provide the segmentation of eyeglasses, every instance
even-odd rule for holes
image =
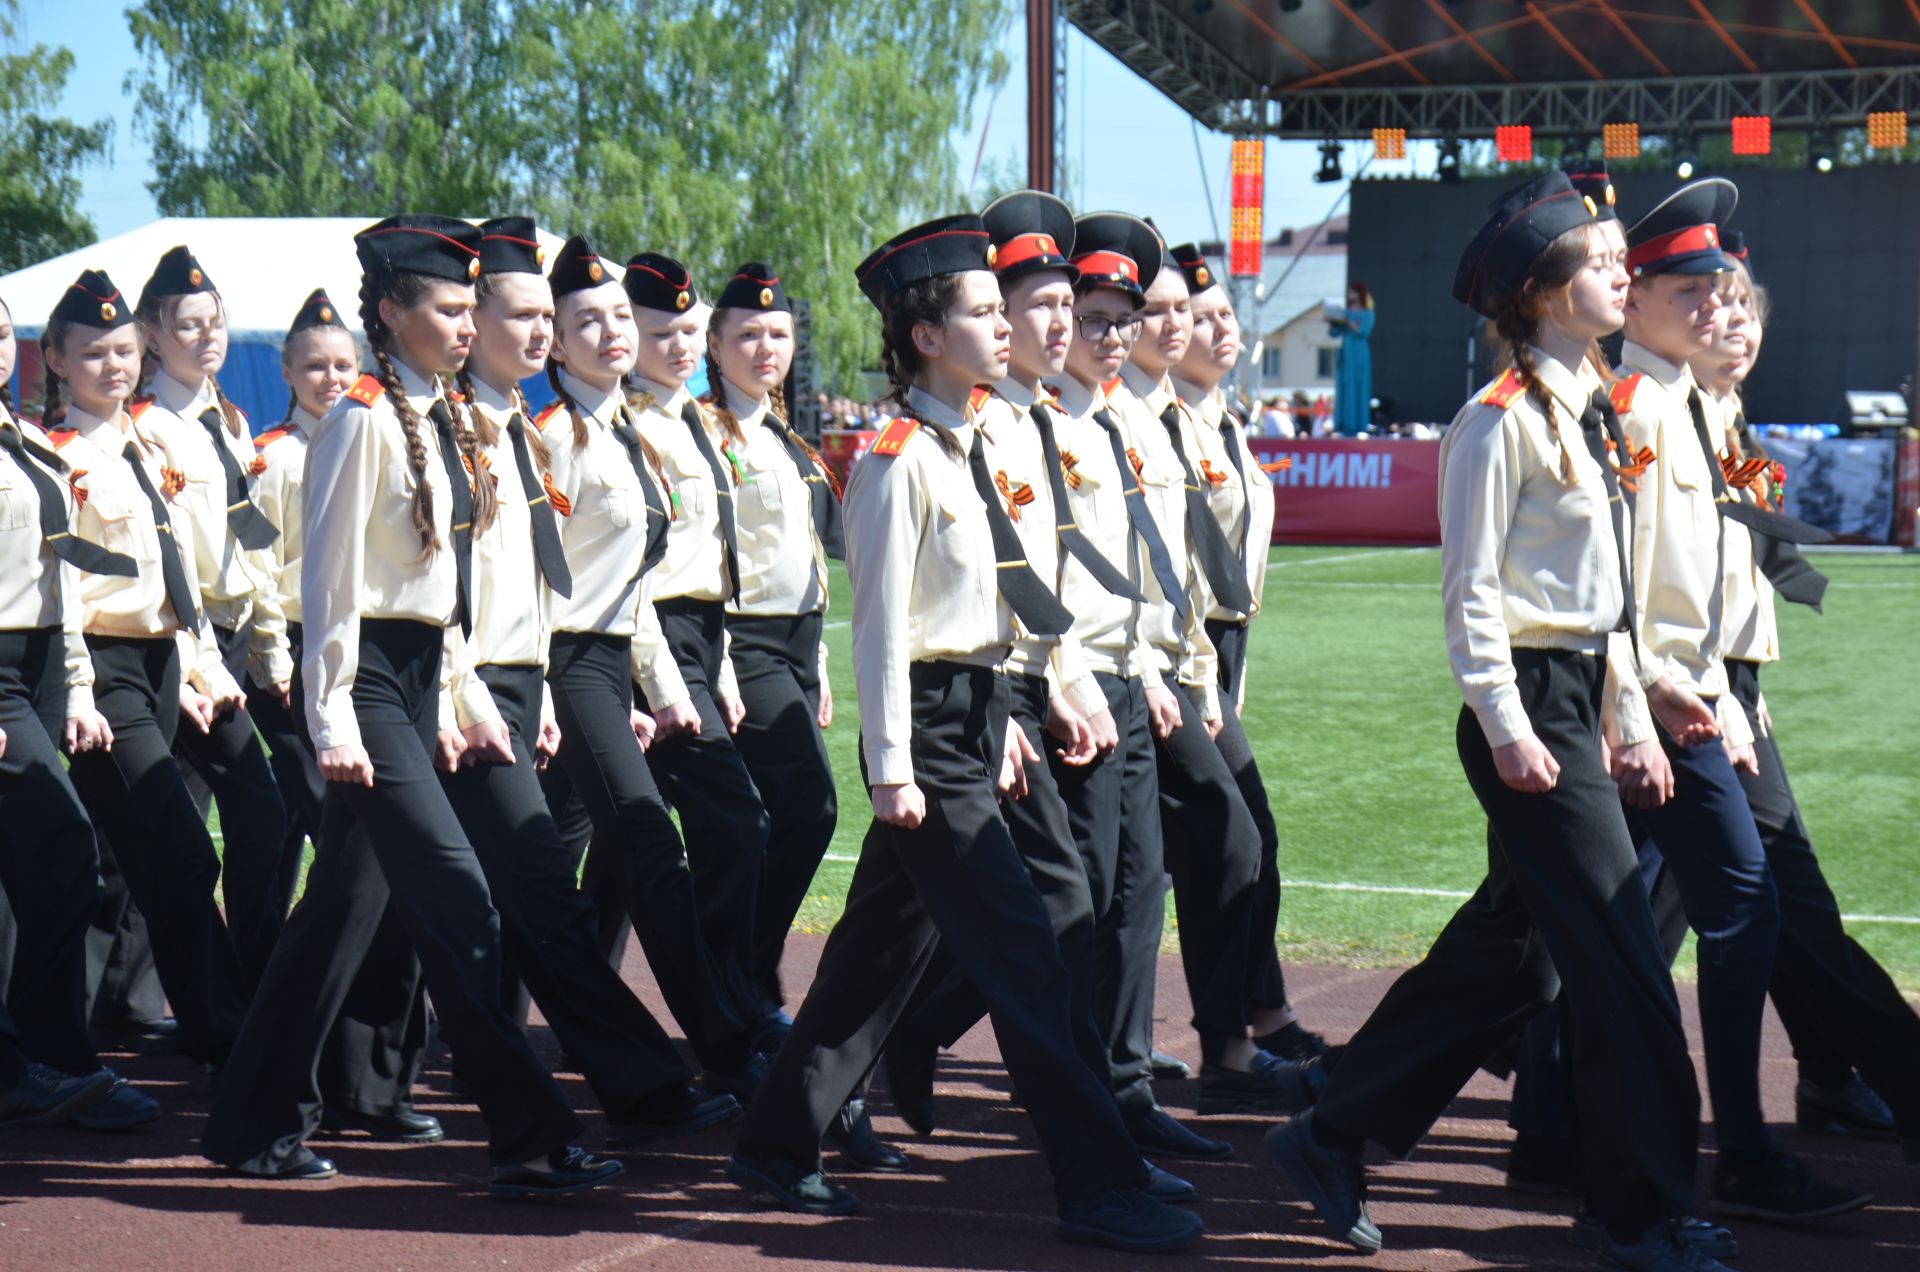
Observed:
[[[1137,337],[1144,323],[1140,316],[1134,315],[1116,319],[1096,314],[1076,315],[1077,332],[1082,339],[1095,343],[1104,341],[1110,333],[1117,332],[1127,341]]]

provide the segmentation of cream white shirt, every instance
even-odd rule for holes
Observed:
[[[828,601],[827,559],[813,520],[813,484],[827,480],[822,472],[802,472],[777,431],[782,424],[765,399],[753,400],[723,380],[727,403],[743,431],[744,443],[734,445],[742,476],[734,495],[736,534],[741,577],[739,594],[727,603],[728,613],[746,615],[796,615],[826,612]]]
[[[1752,532],[1743,524],[1727,518],[1723,523],[1726,537],[1725,592],[1726,658],[1763,663],[1777,661],[1780,656],[1775,589],[1755,559]],[[1709,417],[1709,429],[1721,454],[1731,455],[1736,445],[1734,419],[1741,407],[1737,395],[1711,395],[1716,409]],[[1741,491],[1739,497],[1750,500],[1751,496]]]
[[[296,404],[288,421],[255,439],[256,456],[250,467],[250,494],[263,515],[279,529],[279,537],[258,555],[267,568],[273,604],[288,623],[304,622],[300,596],[304,508],[303,481],[309,439],[321,421]],[[250,670],[256,683],[269,687],[289,683],[294,670],[288,643],[273,639],[256,624],[250,647]]]
[[[672,514],[665,557],[653,572],[652,590],[656,600],[681,599],[720,601],[731,599],[725,573],[719,507],[721,498],[734,499],[733,483],[722,442],[705,411],[701,412],[704,430],[723,471],[724,484],[716,489],[713,473],[680,411],[693,400],[684,385],[673,389],[635,375],[633,387],[653,400],[633,415],[638,430],[654,447],[667,478]]]
[[[1209,505],[1229,541],[1243,561],[1256,615],[1262,605],[1276,509],[1275,492],[1270,478],[1251,451],[1243,423],[1229,411],[1221,389],[1204,390],[1175,376],[1172,384],[1194,418],[1194,427],[1200,438],[1205,460],[1213,472],[1200,474],[1206,483]],[[1238,622],[1252,617],[1221,606],[1215,601],[1207,618]]]
[[[1601,380],[1585,362],[1575,371],[1534,349],[1535,368],[1554,405],[1550,420],[1524,391],[1504,405],[1487,400],[1499,381],[1466,403],[1444,436],[1440,452],[1439,503],[1442,532],[1443,610],[1452,667],[1466,702],[1494,748],[1535,736],[1515,682],[1513,648],[1572,650],[1606,658],[1616,681],[1624,667],[1625,685],[1614,684],[1609,700],[1631,742],[1654,736],[1633,676],[1631,644],[1615,633],[1625,602],[1613,516],[1604,474],[1590,453],[1579,422]]]
[[[574,403],[585,430],[585,442],[577,441],[574,414],[557,402],[536,421],[551,458],[549,473],[569,508],[559,527],[573,582],[570,598],[551,597],[551,624],[554,631],[594,633],[631,639],[631,673],[655,711],[685,701],[689,696],[683,678],[661,632],[652,597],[659,566],[640,576],[647,535],[646,498],[626,449],[611,429],[627,408],[622,391],[604,392],[562,371],[561,382]],[[666,497],[658,471],[654,475],[658,497]]]
[[[1103,557],[1146,595],[1148,569],[1145,552],[1132,530],[1125,503],[1125,481],[1104,428],[1092,417],[1105,403],[1105,394],[1065,374],[1054,385],[1058,405],[1051,409],[1071,519]],[[1073,633],[1088,674],[1067,684],[1068,696],[1083,713],[1092,714],[1107,707],[1106,697],[1091,674],[1097,672],[1158,685],[1162,682],[1141,637],[1142,603],[1112,593],[1073,558],[1063,553],[1059,579],[1059,598],[1073,616]]]
[[[216,697],[238,693],[204,621],[190,627],[167,599],[160,554],[160,533],[174,536],[189,589],[200,592],[191,540],[191,509],[179,497],[179,469],[163,439],[148,434],[123,411],[113,420],[101,420],[75,405],[69,407],[62,428],[53,434],[59,455],[68,463],[77,504],[71,532],[136,560],[137,572],[133,577],[78,574],[83,629],[87,634],[145,639],[173,638],[180,649],[183,679],[200,691]],[[167,505],[168,527],[162,531],[123,451],[131,441],[149,480]]]
[[[368,376],[335,403],[310,438],[304,484],[303,540],[315,568],[302,571],[302,606],[305,617],[303,668],[308,728],[316,749],[359,744],[361,736],[351,696],[359,665],[361,622],[367,618],[409,620],[446,629],[455,622],[459,584],[451,534],[451,488],[429,413],[442,388],[395,361],[403,393],[417,415],[426,453],[425,474],[415,475],[408,461],[406,435],[395,407],[384,392],[363,403],[379,383]],[[431,496],[436,546],[424,551],[413,524],[412,501],[416,481],[424,479]]]
[[[80,574],[53,553],[41,529],[40,496],[21,464],[35,464],[52,479],[66,508],[70,533],[73,528],[72,496],[68,481],[71,472],[51,471],[30,456],[17,460],[0,451],[0,631],[62,627],[68,719],[92,709],[93,670],[81,628],[82,611],[79,599]],[[25,441],[51,451],[49,437],[34,424],[16,420],[0,405],[0,428],[16,429]]]
[[[910,665],[916,661],[950,660],[994,667],[1005,658],[1016,637],[1013,615],[999,593],[997,565],[985,506],[974,487],[965,455],[973,443],[973,428],[962,412],[916,389],[909,394],[907,412],[920,423],[896,456],[869,450],[854,468],[846,493],[845,516],[849,575],[853,593],[852,638],[863,752],[872,786],[912,782]],[[955,458],[927,425],[942,424],[956,437],[962,454]],[[885,445],[889,432],[909,427],[896,421],[875,444]]]
[[[1153,378],[1129,362],[1116,382],[1105,385],[1109,406],[1127,435],[1128,449],[1140,456],[1139,479],[1189,604],[1189,619],[1184,625],[1165,596],[1150,569],[1145,593],[1150,603],[1142,619],[1146,640],[1160,654],[1158,671],[1171,675],[1193,698],[1204,721],[1220,720],[1217,684],[1217,655],[1203,625],[1211,601],[1186,521],[1186,478],[1161,416],[1177,400],[1167,377]]]
[[[1621,375],[1639,374],[1628,408],[1619,414],[1631,445],[1652,448],[1657,458],[1642,480],[1635,511],[1634,578],[1643,655],[1640,675],[1643,686],[1669,675],[1707,698],[1716,698],[1723,736],[1732,745],[1745,745],[1753,739],[1743,711],[1729,693],[1724,661],[1728,646],[1726,573],[1719,544],[1723,521],[1715,499],[1712,469],[1694,430],[1687,399],[1697,386],[1689,367],[1669,361],[1630,340],[1623,347]],[[1710,393],[1700,395],[1710,441],[1724,430]]]

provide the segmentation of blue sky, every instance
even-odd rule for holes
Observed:
[[[1193,125],[1182,111],[1077,32],[1068,28],[1066,115],[1070,188],[1062,193],[1080,210],[1119,209],[1153,216],[1171,242],[1212,238],[1225,227],[1229,138],[1202,129],[1196,149]],[[73,47],[81,60],[69,82],[65,111],[82,121],[108,116],[114,121],[111,162],[88,170],[83,205],[105,238],[142,224],[158,215],[144,184],[150,175],[150,148],[133,127],[131,98],[121,88],[138,59],[120,5],[54,0],[24,0],[21,23],[25,40]],[[1024,27],[1010,22],[1005,49],[1012,70],[998,95],[980,103],[973,120],[952,138],[963,179],[972,171],[983,131],[986,141],[978,194],[984,194],[989,167],[1025,169]],[[1270,234],[1282,226],[1315,224],[1327,214],[1346,185],[1313,183],[1319,157],[1313,142],[1268,143],[1265,226]],[[1408,163],[1375,166],[1376,172],[1432,171],[1431,148],[1414,145]],[[1370,146],[1348,145],[1345,169],[1350,176]]]

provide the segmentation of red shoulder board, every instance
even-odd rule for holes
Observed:
[[[992,389],[984,385],[976,385],[969,395],[968,406],[970,413],[977,412],[983,408],[993,395]]]
[[[153,396],[145,396],[132,399],[126,408],[130,421],[137,422],[141,417],[153,404],[154,400]]]
[[[1622,414],[1631,410],[1633,398],[1638,385],[1643,378],[1641,373],[1632,373],[1616,380],[1609,391],[1609,400],[1615,411]]]
[[[889,423],[871,447],[872,453],[887,456],[896,456],[900,454],[907,442],[920,426],[920,421],[905,417],[898,417]]]
[[[370,374],[363,374],[357,382],[346,392],[345,396],[366,406],[372,406],[385,392],[385,387],[378,378]]]
[[[562,409],[562,403],[557,400],[548,405],[536,415],[533,422],[536,429],[544,432],[547,422]]]
[[[49,430],[48,435],[50,441],[55,450],[59,450],[78,436],[78,430],[69,428],[57,427]]]
[[[1515,369],[1510,368],[1481,395],[1479,401],[1484,404],[1505,408],[1526,391],[1526,378]]]
[[[290,431],[289,426],[282,424],[264,432],[254,439],[254,447],[263,450],[276,440],[287,435]]]

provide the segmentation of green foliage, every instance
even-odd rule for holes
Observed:
[[[17,48],[14,21],[18,12],[17,0],[0,0],[0,101],[0,170],[7,178],[0,186],[0,272],[10,271],[82,246],[94,240],[94,222],[75,210],[81,194],[80,169],[106,155],[111,125],[104,120],[86,126],[52,113],[75,62],[72,51],[39,45]]]
[[[1010,11],[1005,0],[924,5],[908,0],[358,0],[147,0],[130,15],[145,67],[136,77],[141,128],[155,140],[156,200],[168,214],[383,215],[405,208],[479,217],[524,206],[559,233],[583,232],[610,258],[654,248],[684,259],[710,290],[741,261],[763,258],[783,274],[790,294],[814,301],[815,340],[826,382],[845,386],[877,353],[876,327],[851,274],[870,247],[913,220],[943,210],[957,195],[950,136],[994,66],[997,39]]]

